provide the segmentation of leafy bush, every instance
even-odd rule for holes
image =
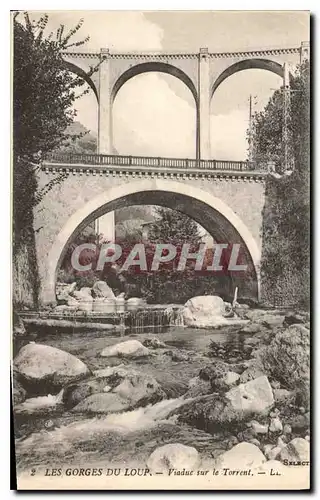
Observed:
[[[291,175],[284,175],[280,178],[269,176],[266,182],[265,204],[263,212],[262,243],[261,274],[261,289],[264,300],[274,305],[296,305],[308,309],[310,300],[310,265],[309,261],[310,247],[310,84],[310,68],[307,60],[297,70],[290,82],[292,90],[288,122],[288,131],[289,135],[288,146]],[[258,162],[262,157],[275,162],[276,172],[284,173],[283,142],[283,93],[278,89],[273,95],[264,110],[256,114],[253,121],[253,148],[254,161]]]

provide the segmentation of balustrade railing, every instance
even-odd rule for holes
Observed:
[[[252,162],[244,161],[215,160],[215,159],[204,160],[162,157],[145,157],[139,156],[117,155],[95,154],[71,153],[53,153],[46,156],[44,160],[44,164],[48,163],[53,164],[76,165],[105,166],[141,167],[189,169],[233,171],[239,172],[244,171],[258,171],[265,170],[261,164],[259,167]]]

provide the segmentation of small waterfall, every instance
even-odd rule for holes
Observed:
[[[127,316],[126,321],[126,327],[130,329],[134,333],[142,333],[146,330],[153,333],[161,333],[167,329],[170,326],[167,315],[164,313],[164,309],[148,307],[146,308],[133,311]]]
[[[139,309],[135,311],[131,311],[126,318],[126,327],[134,333],[142,333],[146,330],[153,333],[161,333],[172,326],[183,326],[183,319],[182,312],[183,308],[180,306],[158,307],[147,307],[143,309]]]
[[[184,326],[183,313],[183,306],[169,306],[164,310],[164,314],[167,316],[169,326]]]

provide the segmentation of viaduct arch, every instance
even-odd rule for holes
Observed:
[[[196,155],[198,159],[210,159],[210,134],[209,123],[211,98],[218,87],[225,79],[239,71],[247,69],[262,69],[273,72],[284,79],[284,84],[287,85],[290,68],[309,58],[309,42],[302,42],[300,47],[268,49],[261,49],[243,52],[223,52],[219,53],[209,52],[208,48],[200,48],[199,53],[112,53],[106,48],[102,48],[99,53],[82,53],[70,52],[63,55],[69,69],[85,79],[93,90],[98,100],[98,143],[99,153],[113,154],[112,133],[112,105],[117,93],[125,82],[137,75],[145,72],[154,71],[164,72],[176,77],[186,85],[192,93],[196,104]],[[91,75],[91,68],[96,66],[98,70]]]
[[[124,206],[142,204],[156,204],[177,209],[185,213],[201,224],[205,229],[216,237],[218,241],[229,243],[239,243],[244,251],[249,271],[246,277],[231,277],[235,283],[239,282],[239,286],[244,294],[254,299],[259,299],[259,273],[260,251],[259,247],[251,232],[241,219],[224,201],[205,190],[188,183],[162,179],[146,179],[113,186],[88,200],[85,204],[74,204],[75,209],[65,221],[55,219],[56,224],[47,226],[47,232],[39,233],[37,242],[39,269],[42,286],[40,300],[42,304],[55,302],[55,288],[57,273],[68,245],[79,232],[93,220],[107,212]],[[52,204],[56,196],[52,191]]]

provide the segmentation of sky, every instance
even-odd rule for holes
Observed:
[[[200,47],[208,47],[210,52],[237,51],[273,47],[298,47],[302,41],[309,39],[309,13],[301,11],[269,11],[265,12],[225,11],[178,12],[158,11],[50,11],[50,27],[58,27],[60,23],[72,28],[81,17],[85,20],[79,34],[90,35],[90,41],[80,49],[87,52],[100,51],[100,47],[108,47],[111,52],[129,51],[185,51],[198,52]],[[195,157],[195,104],[190,91],[183,83],[173,76],[160,73],[146,73],[135,77],[124,84],[114,102],[113,112],[114,146],[120,154],[190,157]],[[250,69],[235,74],[224,81],[217,90],[211,101],[210,120],[211,158],[241,160],[246,158],[247,152],[246,133],[249,115],[249,95],[254,96],[254,112],[263,109],[275,89],[281,87],[281,79],[276,75],[265,70]],[[97,131],[98,111],[95,97],[92,93],[77,101],[78,120],[93,132]]]

